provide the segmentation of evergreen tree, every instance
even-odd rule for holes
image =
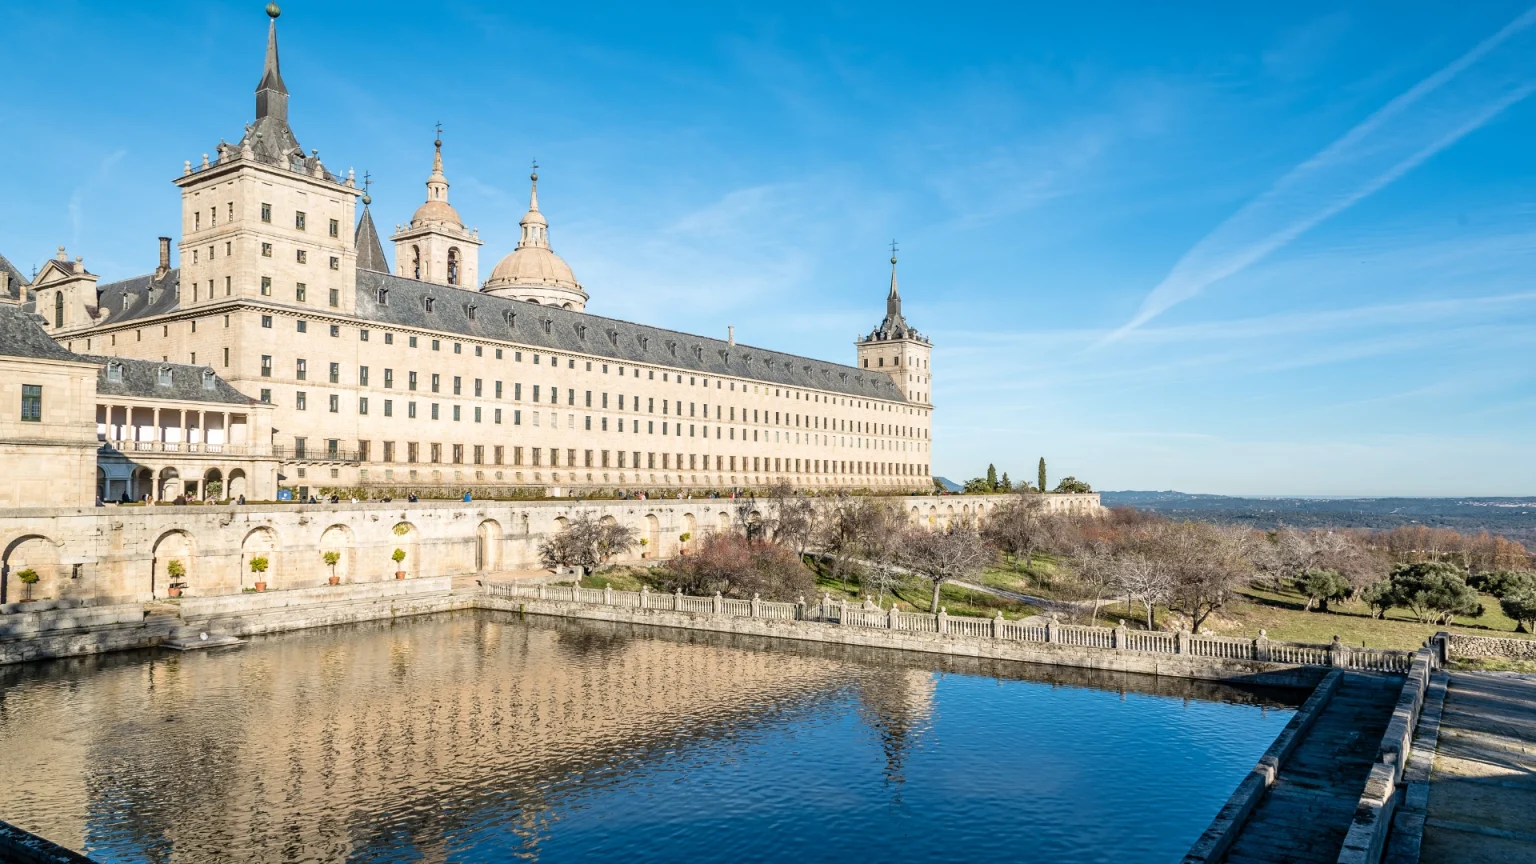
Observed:
[[[1000,491],[1005,492],[1012,492],[1012,485],[1006,470],[1002,476],[1000,484]]]
[[[1041,493],[1047,491],[1047,477],[1045,460],[1042,455],[1039,461],[1038,466],[1038,488]]]
[[[986,476],[986,480],[989,491],[996,491],[998,484],[998,477],[995,465],[989,463]]]

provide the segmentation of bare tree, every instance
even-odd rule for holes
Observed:
[[[616,556],[628,551],[637,541],[637,531],[610,519],[598,520],[589,513],[580,513],[571,518],[566,529],[543,541],[539,550],[541,561],[547,567],[575,566],[581,568],[584,574],[591,572]]]
[[[1091,596],[1093,601],[1088,624],[1095,624],[1106,597],[1122,592],[1117,559],[1110,544],[1104,541],[1092,541],[1078,544],[1070,554],[1072,569],[1078,587],[1084,596]]]
[[[779,482],[770,487],[767,493],[769,504],[769,520],[775,541],[786,544],[803,557],[816,532],[818,512],[813,502],[797,492],[794,486],[786,482]]]
[[[1252,566],[1245,555],[1246,531],[1197,522],[1178,522],[1163,525],[1147,533],[1143,550],[1152,563],[1170,575],[1169,606],[1190,616],[1192,629],[1197,632],[1210,615],[1227,604],[1235,594],[1237,589],[1252,572]]]
[[[882,606],[885,594],[894,591],[903,581],[904,573],[900,565],[903,543],[908,530],[906,518],[899,507],[876,499],[867,499],[861,506],[864,510],[857,522],[862,527],[858,545],[866,564],[866,575],[861,581],[866,587],[876,592],[878,601]]]
[[[1172,577],[1169,571],[1161,567],[1145,554],[1133,550],[1116,556],[1114,562],[1116,583],[1129,601],[1141,603],[1145,610],[1147,630],[1155,629],[1155,606],[1168,600],[1172,584]]]
[[[947,581],[970,578],[980,573],[994,558],[994,553],[974,530],[967,527],[953,527],[947,531],[910,530],[906,532],[902,547],[901,561],[906,567],[932,583],[931,612],[938,612],[942,585]]]
[[[840,494],[819,522],[819,545],[831,559],[833,574],[839,578],[846,588],[847,577],[860,557],[865,554],[872,515],[867,498]]]
[[[985,537],[993,546],[1013,557],[1015,570],[1022,555],[1025,559],[1025,568],[1032,567],[1035,552],[1047,547],[1053,538],[1054,527],[1040,496],[1036,494],[1024,494],[1001,505],[988,517],[984,531]]]

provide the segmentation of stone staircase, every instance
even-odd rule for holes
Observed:
[[[1401,678],[1348,672],[1336,692],[1243,827],[1224,860],[1228,864],[1335,864],[1402,686]]]

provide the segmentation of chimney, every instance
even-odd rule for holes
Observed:
[[[731,346],[735,346],[734,330],[734,326],[728,326],[728,344]]]
[[[154,275],[155,280],[161,280],[168,272],[170,268],[170,248],[171,238],[162,236],[158,238],[159,244],[159,263]]]

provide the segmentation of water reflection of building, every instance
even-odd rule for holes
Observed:
[[[0,699],[0,753],[0,784],[9,799],[0,815],[67,845],[137,849],[148,860],[341,860],[360,849],[410,848],[417,856],[490,812],[536,844],[545,810],[580,784],[741,728],[745,717],[774,716],[843,689],[850,673],[845,665],[817,658],[638,639],[576,627],[536,627],[466,614],[454,621],[404,620],[375,630],[291,634],[228,654],[101,662],[88,687],[33,688],[17,705]],[[85,818],[41,817],[64,812]]]

